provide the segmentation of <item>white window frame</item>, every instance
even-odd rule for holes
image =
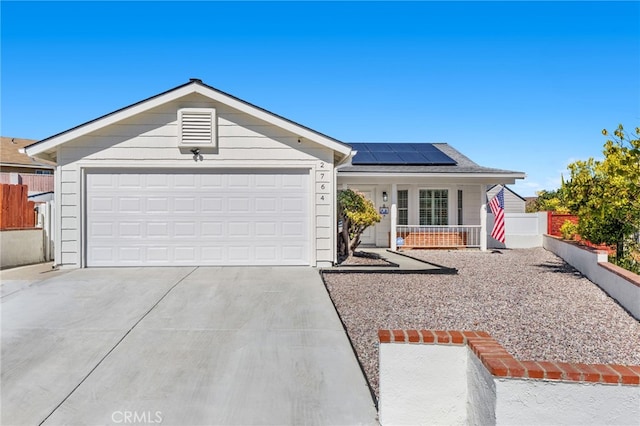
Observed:
[[[409,225],[409,203],[410,191],[407,189],[397,189],[397,225]],[[401,208],[400,201],[401,200],[400,196],[401,191],[406,193],[406,206]],[[405,212],[406,223],[402,223],[401,218],[401,212]]]
[[[446,226],[449,224],[450,220],[449,216],[450,212],[450,199],[449,195],[450,189],[448,188],[419,188],[417,196],[418,202],[418,221],[419,225],[424,226]],[[421,195],[423,191],[431,191],[434,195],[436,191],[440,191],[446,193],[445,213],[444,218],[445,223],[422,223],[420,214],[422,209],[421,204]],[[435,197],[430,198],[434,201],[431,207],[432,215],[432,219],[438,217],[436,214]],[[427,222],[427,217],[425,217],[425,222]]]
[[[463,208],[464,202],[464,193],[462,189],[458,189],[457,192],[457,225],[463,225],[464,219],[464,212]]]

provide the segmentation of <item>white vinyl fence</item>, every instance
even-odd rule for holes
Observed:
[[[501,248],[523,248],[542,247],[543,243],[543,236],[547,231],[547,212],[538,212],[536,213],[505,213],[505,227],[506,235],[504,244],[494,239],[490,236],[494,223],[494,215],[489,213],[487,216],[487,240],[488,248],[498,249]]]

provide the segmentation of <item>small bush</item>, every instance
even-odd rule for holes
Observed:
[[[640,262],[631,257],[626,257],[619,259],[612,255],[609,259],[610,263],[614,264],[633,273],[640,275]]]
[[[567,220],[563,224],[560,228],[560,231],[563,239],[568,240],[573,240],[577,234],[578,232],[578,225],[572,222]]]
[[[622,257],[618,258],[614,255],[609,256],[609,262],[625,269],[636,274],[640,275],[640,246],[634,241],[627,241],[627,243],[625,246],[625,250]]]

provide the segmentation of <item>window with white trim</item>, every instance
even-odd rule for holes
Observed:
[[[409,197],[408,194],[408,190],[397,190],[397,225],[408,225],[408,201]]]
[[[424,190],[425,189],[419,191],[419,225],[448,225],[448,190],[436,190],[432,189]]]
[[[458,189],[457,194],[457,201],[458,225],[463,225],[463,191]]]

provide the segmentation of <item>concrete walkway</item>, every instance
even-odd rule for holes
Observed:
[[[113,268],[76,270],[26,285],[2,297],[2,369],[1,374],[2,424],[119,424],[208,425],[293,425],[304,424],[331,425],[377,424],[376,410],[364,378],[340,322],[316,269],[302,267],[208,268]],[[3,278],[2,286],[15,284]]]
[[[423,274],[455,274],[458,270],[426,262],[410,257],[410,253],[394,252],[387,248],[371,247],[364,247],[357,250],[360,251],[376,254],[391,263],[391,265],[378,266],[370,265],[339,265],[335,267],[323,269],[324,273],[364,273],[368,272],[375,273],[391,273],[398,274],[402,273]]]

